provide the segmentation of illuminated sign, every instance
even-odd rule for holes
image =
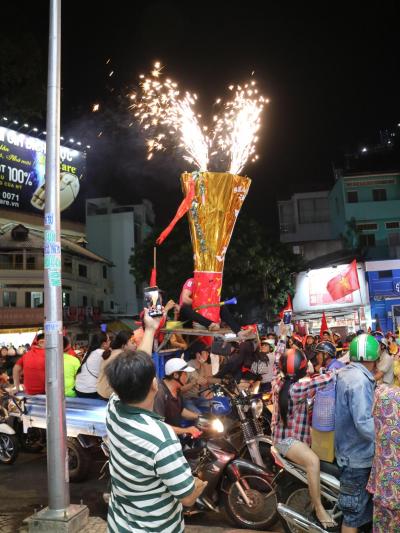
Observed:
[[[4,127],[0,127],[0,208],[6,208],[33,211],[44,210],[45,192],[45,179],[46,145],[45,141]],[[80,189],[80,182],[85,171],[85,162],[86,154],[73,149],[61,146],[60,151],[60,207],[62,211],[68,208],[76,198]]]
[[[362,306],[369,303],[369,299],[365,281],[365,275],[363,270],[358,269],[358,278],[361,290],[357,290],[343,297],[342,299],[334,301],[327,290],[327,285],[330,280],[347,269],[348,265],[341,265],[336,268],[330,267],[312,270],[305,272],[300,272],[296,279],[296,283],[295,296],[293,302],[293,308],[295,313],[304,312],[337,310],[338,309],[356,306]]]

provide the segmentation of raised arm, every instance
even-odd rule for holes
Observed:
[[[143,337],[137,349],[146,353],[151,356],[152,355],[154,338],[156,332],[159,326],[163,316],[159,317],[151,317],[148,312],[148,309],[144,309],[144,322],[145,328]]]

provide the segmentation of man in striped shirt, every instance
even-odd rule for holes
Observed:
[[[161,417],[153,412],[153,403],[158,388],[154,364],[149,356],[153,337],[158,325],[158,320],[149,317],[146,311],[145,316],[145,334],[138,351],[121,353],[108,367],[106,371],[110,385],[115,392],[108,403],[107,421],[110,449],[111,494],[108,515],[108,533],[142,532],[179,533],[184,531],[184,523],[182,513],[182,506],[192,506],[207,484],[192,476],[190,469],[183,455],[180,443],[171,427],[164,423]]]

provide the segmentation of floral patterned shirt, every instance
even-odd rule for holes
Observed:
[[[373,412],[375,421],[376,449],[370,477],[367,488],[369,492],[374,493],[374,500],[378,500],[381,505],[391,509],[400,509],[400,388],[396,387],[389,387],[384,385],[377,388],[375,395],[375,403]]]

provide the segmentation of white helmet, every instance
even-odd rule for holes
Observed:
[[[184,359],[178,358],[171,358],[166,362],[165,367],[165,376],[169,376],[176,372],[193,372],[196,370],[192,367],[188,366],[188,365]]]

